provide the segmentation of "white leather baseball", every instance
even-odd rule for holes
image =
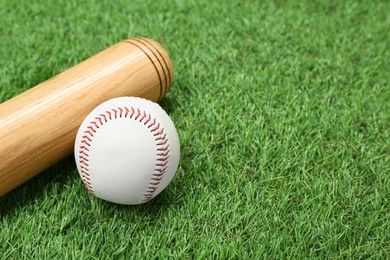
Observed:
[[[175,126],[164,110],[156,103],[145,99],[133,97],[121,97],[109,100],[96,107],[85,119],[79,128],[76,138],[74,150],[78,171],[85,185],[90,192],[101,199],[120,204],[133,205],[147,202],[156,196],[169,185],[175,174],[178,166],[180,154],[180,148],[178,136]]]

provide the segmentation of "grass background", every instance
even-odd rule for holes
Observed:
[[[0,199],[0,259],[45,258],[159,258],[279,258],[388,258],[390,253],[389,117],[390,27],[390,1],[327,1],[211,1],[154,1],[150,0],[124,1],[20,1],[0,0],[0,102],[4,101],[30,88],[123,39],[141,36],[152,38],[163,44],[170,54],[176,69],[173,87],[161,104],[173,119],[179,132],[182,150],[180,167],[173,182],[159,197],[146,205],[126,207],[107,203],[89,195],[78,176],[72,155],[19,188]]]

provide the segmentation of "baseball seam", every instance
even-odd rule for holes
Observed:
[[[156,145],[157,158],[155,164],[154,170],[150,179],[149,184],[143,196],[142,203],[147,202],[152,199],[167,170],[169,155],[169,145],[168,138],[163,127],[157,121],[157,120],[145,111],[141,111],[139,108],[129,107],[119,107],[117,108],[113,108],[102,113],[89,123],[82,135],[79,147],[78,158],[80,169],[81,177],[87,189],[93,194],[95,194],[91,180],[90,163],[90,151],[94,137],[100,127],[112,120],[119,118],[128,118],[143,124],[153,135]]]

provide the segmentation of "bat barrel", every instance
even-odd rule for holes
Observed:
[[[0,105],[0,197],[67,156],[72,152],[74,141],[78,128],[85,117],[94,108],[101,103],[112,98],[123,96],[138,96],[154,101],[160,101],[170,88],[173,78],[173,64],[168,54],[158,43],[146,38],[133,38],[120,42],[54,77],[5,102]]]

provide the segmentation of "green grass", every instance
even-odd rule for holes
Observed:
[[[89,195],[78,176],[72,155],[19,188],[0,199],[0,259],[45,258],[49,259],[166,258],[228,259],[290,258],[386,259],[390,254],[390,135],[390,32],[390,1],[299,1],[225,1],[154,1],[71,1],[29,1],[22,5],[20,1],[0,0],[0,101],[5,101],[119,41],[131,37],[145,36],[161,42],[169,52],[175,64],[175,79],[171,90],[161,104],[173,119],[179,132],[182,150],[180,166],[175,179],[161,195],[146,205],[125,207],[104,202]]]

